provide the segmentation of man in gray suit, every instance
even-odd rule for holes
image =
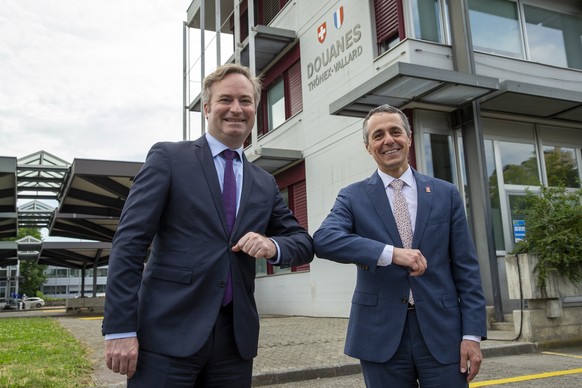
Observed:
[[[313,257],[312,239],[286,206],[273,176],[247,161],[243,151],[243,144],[253,127],[261,90],[260,82],[244,67],[232,64],[220,66],[203,81],[204,113],[208,121],[208,132],[197,140],[154,145],[133,184],[123,210],[110,255],[103,333],[106,337],[105,355],[107,366],[115,372],[127,375],[129,387],[251,387],[252,361],[257,354],[259,319],[254,298],[255,260],[269,259],[272,264],[288,267],[309,263]],[[151,246],[151,251],[144,268],[144,261]]]
[[[466,387],[479,371],[482,358],[479,341],[486,337],[486,315],[477,257],[467,224],[462,200],[455,186],[447,182],[418,173],[408,165],[409,149],[412,143],[408,119],[401,111],[386,104],[370,111],[363,123],[364,144],[379,168],[370,178],[353,184],[341,190],[331,211],[314,235],[315,250],[318,257],[342,263],[357,264],[357,281],[353,297],[345,349],[346,354],[361,360],[363,374],[368,387],[428,387]]]

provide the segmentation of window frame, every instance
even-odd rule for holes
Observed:
[[[292,47],[281,60],[273,65],[263,76],[262,85],[263,83],[263,90],[261,94],[261,101],[257,110],[257,129],[259,137],[267,134],[275,130],[289,120],[289,119],[303,110],[303,100],[301,82],[300,49],[299,43]],[[270,129],[269,118],[269,103],[268,98],[269,92],[274,85],[282,79],[284,83],[283,90],[284,88],[285,119],[283,123],[277,127]],[[299,107],[296,112],[292,111],[292,103],[300,100]],[[297,92],[297,94],[291,94],[291,86],[295,86],[299,85],[299,90],[294,88],[293,93]],[[292,83],[292,76],[299,77],[299,80],[294,79]]]

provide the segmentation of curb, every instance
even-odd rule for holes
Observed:
[[[361,367],[359,363],[353,363],[337,366],[295,370],[283,372],[276,372],[254,375],[252,379],[252,386],[256,387],[273,385],[312,380],[345,376],[361,373]],[[486,358],[534,353],[539,352],[538,344],[532,343],[525,343],[517,344],[513,342],[505,346],[493,348],[482,349],[483,357]],[[126,387],[126,382],[117,384],[97,387],[94,388],[119,388]]]
[[[269,373],[253,376],[252,383],[253,387],[281,384],[301,381],[314,380],[320,378],[330,378],[351,375],[361,373],[361,367],[359,363],[355,363],[338,366],[317,368],[298,370],[288,371],[280,373]]]
[[[339,366],[324,367],[282,372],[275,372],[262,374],[253,376],[252,383],[253,387],[265,386],[312,380],[352,375],[361,373],[361,367],[359,363],[352,363]],[[534,343],[519,343],[511,342],[504,346],[482,349],[482,353],[484,358],[519,355],[539,352],[538,344]]]
[[[482,349],[483,358],[499,357],[504,356],[511,356],[523,354],[535,353],[539,352],[538,345],[535,343],[526,342],[528,343],[512,343],[505,346],[501,346],[492,348],[488,348]]]

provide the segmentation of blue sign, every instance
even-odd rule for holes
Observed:
[[[523,240],[525,237],[526,229],[525,224],[525,220],[513,220],[513,226],[514,242],[518,242]]]

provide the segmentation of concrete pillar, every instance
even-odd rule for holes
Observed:
[[[493,234],[492,214],[489,193],[489,187],[486,167],[480,105],[478,101],[474,101],[469,105],[460,108],[457,112],[462,133],[468,188],[469,220],[481,267],[482,280],[488,303],[493,303],[495,308],[495,318],[499,323],[504,320],[498,267]],[[449,6],[453,55],[455,70],[470,74],[475,74],[475,65],[468,11],[467,0],[449,0]]]

